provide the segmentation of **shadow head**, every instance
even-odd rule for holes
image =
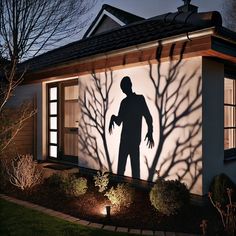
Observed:
[[[123,92],[124,93],[127,95],[131,93],[132,93],[132,84],[131,80],[129,76],[125,76],[121,81],[120,85],[121,89]]]

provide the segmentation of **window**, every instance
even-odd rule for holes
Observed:
[[[58,157],[58,87],[55,85],[50,85],[49,89],[48,90],[48,133],[48,149],[49,157],[56,158]]]
[[[226,158],[236,157],[236,80],[227,78],[225,78],[224,81],[224,140],[225,158],[228,159]]]

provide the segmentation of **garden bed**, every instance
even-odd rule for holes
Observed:
[[[103,193],[98,193],[98,188],[94,186],[94,182],[92,176],[85,176],[84,173],[82,177],[86,177],[88,181],[88,189],[85,194],[78,197],[69,197],[64,194],[58,189],[52,188],[46,181],[30,192],[26,193],[9,186],[5,192],[6,194],[44,206],[80,218],[91,221],[109,225],[114,225],[124,227],[166,231],[192,233],[201,233],[200,226],[202,219],[208,219],[209,227],[214,226],[219,219],[215,210],[212,206],[202,206],[191,204],[185,205],[181,211],[177,215],[171,216],[167,216],[160,213],[151,205],[149,198],[149,189],[139,188],[135,187],[135,196],[134,201],[130,206],[121,208],[115,207],[111,207],[111,217],[107,218],[104,213],[106,205],[111,205],[107,197],[105,197]],[[118,184],[111,181],[108,186],[112,186]],[[77,174],[77,177],[82,176],[82,174]]]

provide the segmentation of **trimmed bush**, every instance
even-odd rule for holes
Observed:
[[[81,195],[85,194],[88,188],[87,183],[87,179],[83,177],[77,178],[73,177],[69,177],[65,179],[64,186],[65,193],[70,196],[77,197]]]
[[[228,202],[227,192],[227,188],[234,189],[235,187],[234,183],[232,181],[227,175],[222,173],[223,174],[218,175],[213,178],[209,188],[209,192],[211,192],[211,195],[214,202],[217,202],[221,204],[222,205],[226,205]]]
[[[149,195],[151,203],[158,211],[166,215],[172,215],[177,214],[180,209],[186,204],[189,202],[189,192],[185,184],[184,184],[177,180],[169,180],[165,181],[164,179],[159,178],[156,182],[154,186],[152,188]]]
[[[76,178],[73,174],[67,175],[69,174],[53,174],[47,179],[47,183],[49,186],[49,187],[61,192],[69,196],[77,197],[81,195],[85,194],[88,188],[87,183],[87,179],[82,177],[78,178]]]
[[[98,191],[100,192],[104,192],[106,189],[107,191],[107,189],[109,182],[109,173],[103,172],[98,171],[96,176],[92,177],[94,178],[94,182],[95,186],[99,188]]]
[[[134,189],[132,188],[127,184],[121,183],[123,184],[118,184],[116,188],[114,187],[107,191],[104,196],[107,196],[111,203],[113,205],[119,208],[124,206],[128,206],[133,202],[134,198]]]
[[[65,175],[56,173],[53,174],[47,178],[46,182],[50,188],[60,190],[58,191],[63,191],[64,181],[65,183],[65,177],[66,179]]]

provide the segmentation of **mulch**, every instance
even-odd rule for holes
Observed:
[[[166,216],[158,212],[151,204],[149,198],[149,190],[142,188],[135,188],[135,201],[128,207],[123,207],[119,209],[114,207],[111,208],[111,217],[107,218],[104,214],[105,206],[110,204],[108,199],[103,194],[98,192],[98,190],[95,186],[91,177],[87,175],[88,183],[88,188],[87,193],[77,198],[67,197],[58,190],[48,186],[46,181],[29,193],[22,192],[10,186],[5,193],[20,199],[29,201],[73,216],[94,222],[109,225],[114,225],[123,227],[144,229],[166,231],[188,233],[194,233],[198,234],[201,233],[200,225],[203,219],[207,219],[209,223],[209,226],[214,226],[219,219],[215,210],[212,206],[208,205],[206,206],[202,206],[191,204],[186,205],[177,215],[171,216]],[[110,183],[111,186],[116,183]]]

